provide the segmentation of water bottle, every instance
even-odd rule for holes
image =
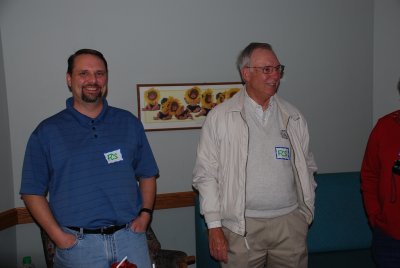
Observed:
[[[31,256],[25,256],[24,258],[23,256],[23,261],[22,268],[35,268],[34,263],[33,265]]]

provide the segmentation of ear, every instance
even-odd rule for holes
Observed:
[[[248,68],[243,67],[240,71],[242,78],[243,81],[246,82],[248,81],[250,69]]]
[[[71,87],[71,77],[69,73],[67,72],[66,75],[66,79],[67,85],[70,89]]]

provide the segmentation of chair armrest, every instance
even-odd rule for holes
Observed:
[[[196,261],[194,256],[187,256],[187,254],[182,251],[177,250],[173,250],[161,249],[159,252],[155,261],[156,263],[156,267],[169,268],[186,268],[188,264],[192,264]]]

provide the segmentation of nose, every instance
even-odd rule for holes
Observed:
[[[280,70],[278,70],[274,68],[272,72],[272,73],[269,74],[269,76],[275,79],[279,79],[281,78],[281,74]]]
[[[91,73],[89,74],[88,74],[86,78],[87,82],[91,83],[95,83],[97,79],[97,78],[95,73]]]

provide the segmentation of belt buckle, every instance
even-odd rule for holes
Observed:
[[[112,226],[104,227],[101,228],[101,234],[104,234],[109,235],[115,233],[117,230],[118,229],[117,226],[113,225]]]

